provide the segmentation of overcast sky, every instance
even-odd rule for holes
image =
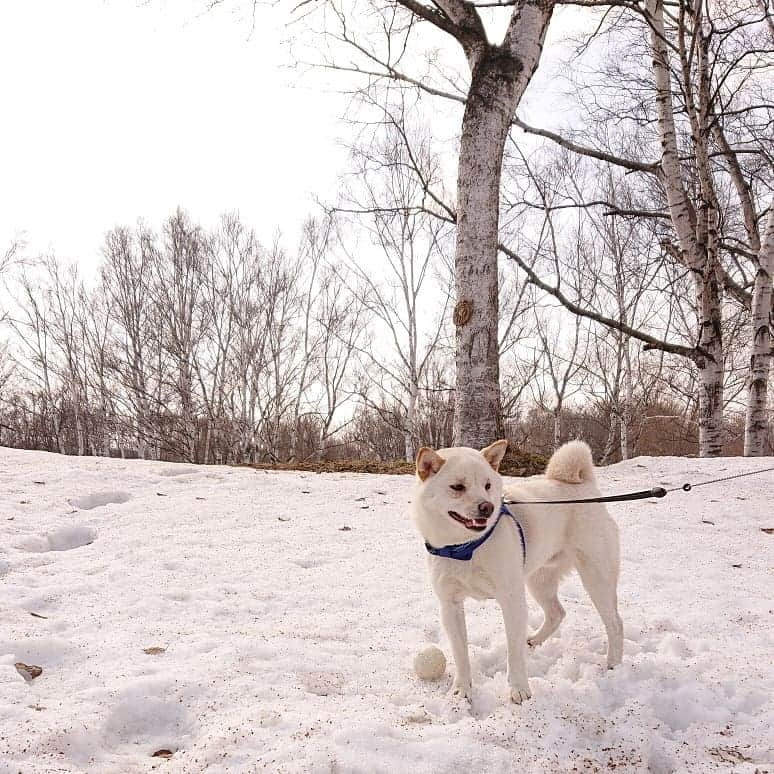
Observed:
[[[116,224],[133,224],[141,216],[155,227],[180,204],[198,221],[210,227],[224,211],[236,211],[269,243],[278,230],[294,241],[303,218],[315,209],[314,195],[329,201],[335,196],[338,174],[346,168],[346,154],[339,142],[344,99],[335,89],[322,90],[319,77],[305,78],[292,67],[283,40],[287,38],[288,4],[259,6],[256,27],[237,10],[251,5],[234,0],[203,14],[204,0],[0,0],[0,229],[0,249],[22,236],[31,255],[53,249],[60,258],[78,260],[88,276],[98,264],[104,233]],[[548,45],[543,64],[522,108],[531,119],[550,117],[557,103],[547,58],[553,51]],[[568,28],[567,9],[552,22],[551,37]],[[445,134],[457,133],[456,121]]]
[[[86,267],[96,266],[104,232],[116,223],[134,223],[139,215],[157,224],[179,204],[204,223],[213,222],[222,211],[237,210],[269,242],[277,228],[290,233],[314,206],[313,193],[325,196],[332,191],[345,155],[335,143],[341,98],[304,87],[297,73],[283,66],[289,58],[280,41],[287,36],[282,24],[288,11],[260,10],[260,24],[250,35],[250,20],[236,16],[232,7],[197,15],[195,2],[111,0],[1,0],[0,5],[0,201],[0,247],[23,233],[33,253],[53,248],[61,256],[79,260]]]

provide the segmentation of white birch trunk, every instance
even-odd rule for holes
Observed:
[[[561,413],[562,411],[561,406],[557,406],[553,413],[553,445],[555,450],[558,449],[562,442],[562,417]]]
[[[85,446],[85,440],[83,428],[83,424],[81,420],[81,399],[77,389],[73,394],[73,409],[76,428],[77,456],[84,456],[86,447]]]
[[[774,202],[772,202],[766,222],[766,226],[758,258],[758,264],[752,296],[752,339],[745,426],[744,456],[763,456],[771,450],[767,448],[769,422],[768,401],[768,387],[772,356],[772,338],[771,334],[772,318],[772,276],[774,272]]]
[[[418,392],[418,385],[412,381],[409,390],[409,395],[407,408],[406,427],[404,432],[405,460],[410,462],[414,460],[414,456],[416,451],[414,440],[417,434],[416,429],[417,404]]]
[[[706,244],[700,244],[696,235],[696,214],[689,200],[682,182],[679,152],[674,120],[668,49],[666,42],[662,0],[647,0],[646,7],[651,27],[651,42],[658,125],[662,151],[661,165],[663,182],[668,202],[671,220],[676,232],[685,263],[693,275],[697,301],[698,344],[706,354],[696,359],[699,372],[699,453],[703,458],[722,455],[723,431],[723,351],[720,321],[720,293],[713,256],[708,256]]]
[[[698,308],[700,329],[699,344],[710,356],[700,358],[697,362],[700,377],[698,401],[699,409],[699,453],[701,457],[712,457],[721,456],[723,451],[723,390],[724,374],[723,351],[721,328],[720,291],[714,264],[707,264],[704,271],[704,276],[695,276],[695,284],[699,301]]]
[[[631,355],[629,345],[630,344],[629,337],[624,337],[624,360],[623,364],[624,368],[623,378],[624,382],[623,389],[624,394],[623,403],[620,419],[620,451],[622,460],[629,460],[630,451],[629,430],[632,419],[633,393],[633,384],[631,366]]]
[[[552,3],[524,4],[515,12],[502,46],[480,46],[467,50],[472,76],[463,118],[458,169],[455,268],[457,304],[454,313],[456,340],[455,444],[477,447],[485,446],[503,435],[499,385],[498,308],[498,282],[497,261],[501,168],[505,142],[514,112],[537,66],[552,9]]]

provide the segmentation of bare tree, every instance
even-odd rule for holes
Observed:
[[[319,438],[314,454],[318,459],[323,456],[332,436],[340,432],[349,422],[348,418],[342,417],[335,421],[342,409],[355,395],[355,359],[358,351],[362,349],[361,341],[367,322],[366,306],[358,294],[353,294],[342,277],[341,270],[335,271],[328,266],[323,275],[315,309],[315,322],[318,332],[316,355],[317,382],[320,395],[316,405],[315,413],[319,420]]]
[[[419,402],[428,367],[436,351],[443,332],[443,321],[450,296],[441,289],[433,299],[431,284],[443,269],[442,248],[449,225],[424,210],[425,180],[432,179],[433,162],[426,136],[409,145],[406,141],[405,123],[389,123],[385,135],[353,151],[359,168],[357,188],[351,189],[338,211],[358,214],[356,224],[364,228],[369,238],[369,245],[359,247],[356,255],[343,245],[349,271],[357,282],[359,295],[375,322],[374,333],[384,332],[384,336],[375,335],[370,347],[360,349],[365,361],[363,398],[384,410],[384,395],[389,394],[389,405],[398,408],[396,420],[403,434],[405,459],[412,460],[417,449]],[[374,263],[383,265],[384,271],[374,270]],[[363,261],[362,252],[375,256]]]
[[[768,27],[771,11],[745,4],[717,4],[710,6],[680,1],[666,9],[660,0],[650,0],[609,13],[596,30],[615,55],[607,60],[589,38],[576,48],[600,78],[575,77],[573,87],[588,118],[582,129],[570,134],[535,128],[517,119],[517,126],[588,159],[615,165],[629,173],[639,190],[639,202],[624,210],[603,198],[580,196],[573,206],[593,206],[652,223],[666,255],[691,278],[694,321],[688,346],[630,328],[568,298],[551,282],[540,285],[573,311],[624,331],[649,347],[687,357],[697,368],[699,443],[701,455],[720,455],[724,443],[725,369],[724,319],[732,303],[750,309],[749,261],[759,265],[761,216],[771,201],[771,114],[774,107],[764,85],[774,63]],[[577,66],[565,68],[567,73],[586,74],[589,69]],[[760,377],[749,380],[760,385],[765,361],[757,361]],[[642,64],[647,56],[652,64],[648,70]]]
[[[56,407],[61,397],[56,378],[55,347],[50,330],[50,297],[42,281],[43,272],[38,261],[37,265],[21,265],[14,285],[20,292],[18,305],[9,316],[9,323],[23,350],[22,356],[17,359],[17,364],[40,391],[42,399],[51,416],[57,451],[63,455],[67,450],[63,429],[61,405]]]
[[[179,208],[164,224],[163,233],[162,255],[157,254],[151,265],[151,289],[155,313],[161,326],[163,352],[170,360],[172,372],[168,387],[173,395],[179,419],[173,423],[173,443],[189,462],[199,462],[197,410],[198,404],[195,377],[195,358],[202,334],[201,306],[203,291],[203,273],[206,257],[206,236]]]
[[[549,322],[546,313],[536,312],[536,335],[540,350],[538,360],[541,373],[539,378],[531,382],[534,399],[540,409],[551,414],[553,425],[553,448],[558,448],[566,439],[563,432],[563,412],[568,400],[583,389],[585,379],[584,364],[588,348],[587,333],[583,327],[581,318],[576,316],[570,318],[571,336],[566,335],[568,326]]]
[[[103,248],[103,262],[101,268],[101,284],[114,326],[112,334],[112,352],[111,365],[123,389],[117,399],[129,424],[127,436],[132,438],[139,457],[144,458],[157,447],[153,417],[158,414],[159,406],[154,398],[158,396],[162,377],[155,366],[161,359],[161,334],[156,321],[151,286],[153,266],[159,255],[154,245],[155,237],[144,225],[139,225],[135,233],[124,227],[115,228],[107,234]]]
[[[94,426],[87,438],[91,453],[110,457],[113,434],[119,430],[116,402],[117,387],[113,375],[113,360],[112,345],[114,324],[107,306],[105,295],[100,287],[90,296],[81,285],[79,292],[77,315],[85,360],[85,378],[89,386],[90,401],[85,407],[92,417],[93,425],[99,422],[99,427]]]
[[[772,452],[769,427],[771,413],[768,402],[769,384],[772,356],[772,330],[774,326],[774,297],[772,293],[772,277],[774,273],[774,202],[769,207],[767,224],[759,250],[752,293],[751,317],[752,339],[749,373],[748,395],[746,407],[744,450],[745,456],[760,456]]]
[[[423,32],[434,40],[452,39],[459,46],[468,65],[467,84],[452,65],[437,74],[441,84],[451,82],[456,98],[465,103],[461,126],[457,178],[455,271],[456,303],[453,319],[456,327],[456,386],[455,435],[458,443],[481,446],[502,435],[503,428],[499,389],[498,310],[498,273],[497,256],[501,170],[504,147],[516,109],[540,59],[543,42],[554,5],[553,0],[515,0],[502,12],[508,14],[505,33],[499,43],[491,43],[477,4],[464,0],[440,0],[433,6],[413,0],[397,0],[368,6],[368,15],[359,13],[360,6],[332,0],[324,5],[324,23],[328,37],[347,48],[348,62],[326,61],[329,67],[356,73],[368,79],[370,84],[403,82],[428,93],[440,93],[426,73],[437,67],[421,63],[419,36]],[[369,18],[376,13],[378,35],[358,34],[362,27],[351,20]],[[431,55],[428,61],[438,63],[440,57]]]
[[[80,321],[80,309],[85,294],[75,265],[63,268],[54,256],[50,255],[43,260],[42,265],[48,290],[49,309],[48,330],[58,352],[58,374],[63,392],[67,397],[67,405],[74,418],[77,452],[81,456],[85,454],[87,445],[85,421],[86,407],[89,403],[86,352],[83,331]]]

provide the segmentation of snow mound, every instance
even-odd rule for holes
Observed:
[[[81,510],[89,510],[112,504],[122,504],[132,500],[132,495],[126,492],[120,491],[104,491],[77,497],[69,498],[68,502],[73,506]]]

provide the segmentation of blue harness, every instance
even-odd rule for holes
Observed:
[[[506,504],[502,502],[496,521],[488,531],[480,538],[465,543],[449,545],[436,548],[425,542],[425,546],[428,552],[435,556],[463,561],[470,561],[476,549],[485,543],[493,533],[503,515],[507,515],[512,519],[518,530],[522,548],[523,560],[526,561],[526,544],[524,532],[522,526],[508,508]]]

